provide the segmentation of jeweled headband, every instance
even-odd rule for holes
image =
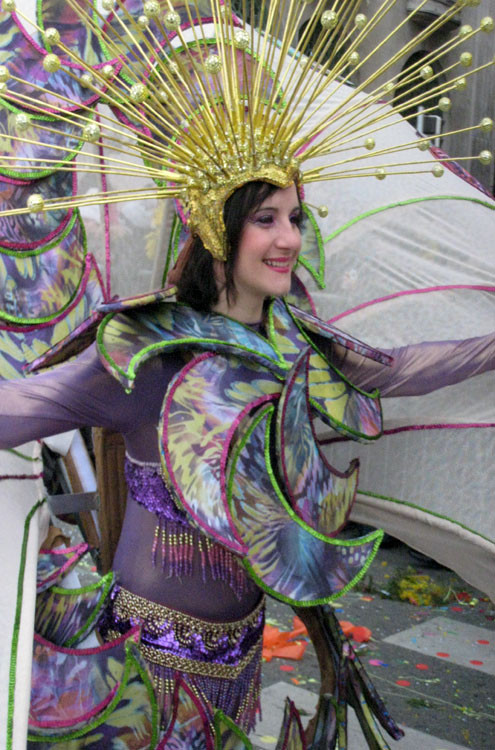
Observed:
[[[398,25],[370,52],[362,53],[363,44],[398,1],[383,0],[369,19],[360,10],[361,0],[318,0],[301,34],[301,25],[309,13],[305,0],[249,3],[243,0],[240,16],[233,12],[230,0],[196,0],[177,2],[102,0],[102,12],[85,0],[67,0],[67,15],[54,19],[54,26],[38,25],[39,43],[30,66],[16,52],[16,35],[29,20],[16,10],[14,0],[3,0],[0,20],[13,13],[12,53],[0,68],[0,102],[11,112],[0,168],[11,177],[36,178],[61,170],[153,178],[153,187],[98,192],[46,199],[34,190],[24,207],[4,211],[0,215],[159,197],[176,198],[192,232],[199,235],[213,256],[224,261],[227,252],[223,216],[224,201],[239,187],[249,181],[264,180],[284,189],[295,180],[302,183],[368,176],[382,179],[389,174],[428,170],[440,177],[443,169],[436,159],[418,164],[406,152],[431,145],[426,137],[376,150],[374,135],[395,123],[398,112],[415,117],[421,104],[424,113],[451,108],[450,92],[465,88],[470,77],[494,61],[473,68],[473,57],[466,45],[476,34],[493,32],[494,21],[486,16],[477,29],[464,25],[445,43],[403,68],[399,79],[391,72],[430,36],[452,20],[463,6],[477,4],[478,0],[456,0],[440,17],[403,45]],[[351,90],[347,85],[373,63],[373,56],[387,48],[390,58]],[[440,73],[438,60],[455,52],[456,62]],[[468,129],[492,130],[492,119],[486,118]],[[492,153],[484,149],[479,155],[481,163],[491,163]],[[409,20],[422,11],[428,0],[419,0]],[[92,153],[84,144],[96,144],[100,150]],[[391,164],[389,154],[399,157]]]

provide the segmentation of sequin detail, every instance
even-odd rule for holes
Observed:
[[[222,581],[232,589],[238,599],[242,598],[247,590],[255,588],[256,584],[251,580],[237,557],[224,547],[210,539],[189,523],[186,513],[176,506],[170,493],[165,485],[159,464],[138,462],[126,456],[125,474],[131,498],[144,508],[158,517],[151,552],[152,566],[160,566],[168,576],[193,576],[195,555],[200,562],[204,583],[209,578]]]
[[[119,586],[115,586],[105,613],[100,622],[100,632],[106,641],[119,637],[135,625],[142,626],[140,650],[148,664],[160,702],[164,707],[164,713],[168,714],[178,671],[183,674],[188,684],[215,708],[220,708],[247,731],[254,726],[259,700],[262,635],[264,623],[264,597],[250,614],[240,620],[227,622],[214,622],[197,618],[140,597]]]

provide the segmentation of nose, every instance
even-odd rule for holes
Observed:
[[[287,216],[280,222],[279,231],[277,235],[276,243],[277,247],[289,253],[299,253],[301,246],[301,235],[299,227],[293,221],[291,216]]]

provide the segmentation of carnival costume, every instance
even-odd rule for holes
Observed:
[[[379,394],[420,393],[494,368],[494,337],[405,348],[381,353],[317,318],[309,295],[296,277],[288,300],[271,300],[264,322],[250,327],[222,315],[200,313],[172,299],[170,290],[123,300],[99,300],[97,271],[89,255],[83,280],[64,286],[83,256],[68,252],[58,270],[64,310],[76,311],[69,336],[57,341],[40,284],[28,315],[13,304],[5,319],[20,327],[37,317],[38,331],[28,333],[29,346],[43,350],[32,367],[53,365],[87,346],[98,323],[97,341],[75,359],[23,383],[4,384],[1,395],[16,412],[7,411],[11,442],[85,425],[103,425],[124,433],[128,452],[126,471],[130,502],[115,566],[119,580],[109,574],[88,591],[71,591],[56,584],[84,550],[43,551],[40,566],[29,737],[31,747],[54,748],[69,742],[82,747],[204,747],[247,748],[258,708],[264,591],[309,613],[310,633],[324,641],[333,670],[332,697],[321,695],[314,748],[344,743],[346,704],[354,706],[370,748],[386,747],[373,722],[373,713],[395,739],[401,736],[325,606],[363,577],[377,550],[383,532],[377,531],[357,540],[342,541],[335,537],[347,520],[357,489],[358,461],[338,472],[323,455],[313,425],[314,415],[345,439],[374,442],[383,433]],[[103,2],[109,16],[87,15],[78,3],[69,3],[68,36],[44,24],[39,28],[45,45],[27,79],[20,72],[21,58],[1,69],[2,90],[16,132],[39,129],[36,137],[9,135],[19,152],[3,159],[17,165],[9,172],[15,202],[26,200],[25,179],[39,181],[23,207],[11,207],[0,215],[31,218],[41,235],[47,209],[60,218],[69,209],[63,232],[64,249],[82,248],[83,229],[76,207],[151,196],[176,198],[179,218],[218,260],[227,259],[223,209],[228,196],[247,182],[261,180],[282,188],[346,175],[383,177],[401,167],[365,166],[378,122],[387,121],[381,99],[391,81],[316,122],[318,107],[361,64],[357,48],[370,21],[357,12],[359,2],[342,3],[341,15],[320,3],[293,56],[287,58],[301,15],[299,4],[290,1],[280,51],[270,35],[281,31],[282,15],[274,2],[267,10],[267,32],[259,35],[223,3],[168,6],[164,15],[159,3],[149,0],[143,8]],[[156,188],[83,196],[54,170],[70,173],[85,167],[103,174],[148,175]],[[308,225],[300,263],[318,277],[323,245],[309,206]],[[305,748],[299,715],[289,701],[281,734],[281,747]],[[184,585],[174,588],[174,579],[185,579],[205,610],[205,617],[189,616]],[[73,161],[82,142],[100,143],[100,151],[91,164]],[[338,149],[358,137],[361,155],[349,165],[339,161]],[[97,623],[107,643],[99,648],[77,648]],[[348,34],[344,55],[325,57],[342,27]],[[436,76],[426,61],[409,72],[410,84]],[[112,155],[125,149],[143,156],[144,168]],[[105,111],[99,124],[90,107],[99,99],[112,109],[115,122]],[[24,49],[26,37],[17,18],[11,49]],[[309,59],[302,54],[319,23],[322,29]],[[14,372],[19,362],[14,339],[5,361]],[[441,98],[463,78],[457,75],[437,87]],[[55,165],[43,148],[64,154]],[[177,230],[171,254],[181,248],[181,232]],[[47,334],[43,348],[38,346],[40,324]],[[168,590],[155,589],[159,572]],[[369,110],[354,133],[355,117]],[[108,153],[103,154],[102,134],[108,135]],[[55,17],[56,3],[44,15]]]

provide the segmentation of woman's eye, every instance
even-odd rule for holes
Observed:
[[[262,216],[257,216],[255,219],[256,222],[265,225],[269,225],[273,223],[273,217],[270,215],[260,215]]]
[[[291,216],[291,222],[295,225],[301,229],[304,223],[304,217],[302,213],[298,213]]]

